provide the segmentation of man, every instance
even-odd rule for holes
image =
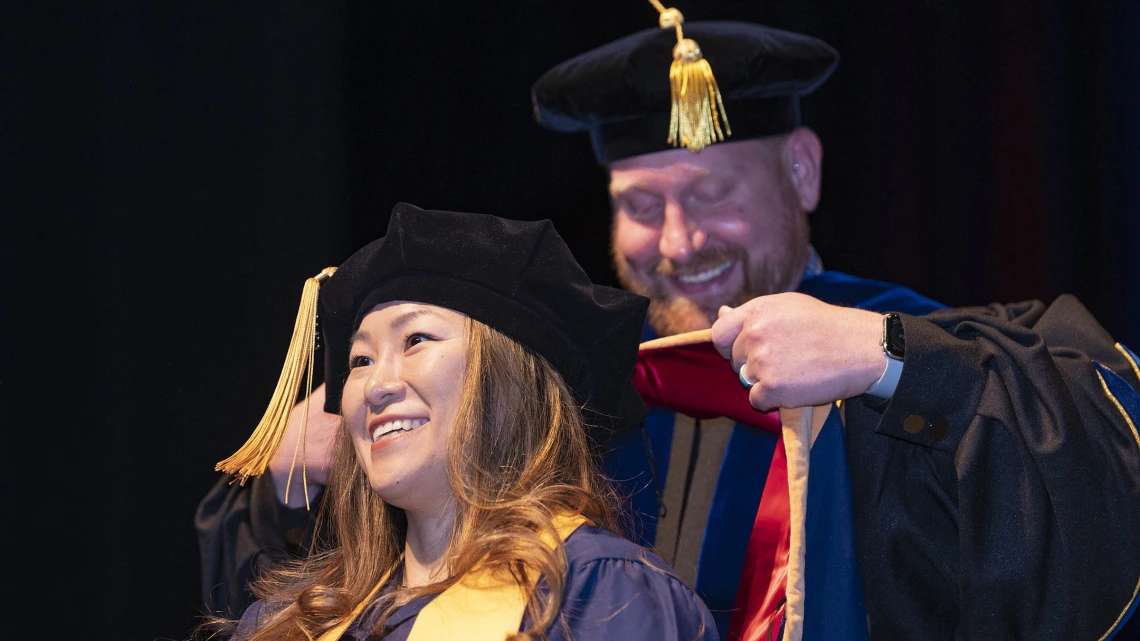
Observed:
[[[534,83],[535,119],[554,130],[588,132],[599,163],[608,169],[613,206],[612,248],[621,283],[652,299],[646,338],[712,327],[715,345],[751,387],[748,400],[758,409],[810,406],[845,398],[857,556],[872,638],[996,638],[1097,635],[1116,633],[1135,602],[1140,559],[1121,533],[1140,528],[1140,438],[1132,443],[1128,412],[1116,410],[1140,384],[1140,374],[1075,300],[1048,309],[1034,304],[934,313],[941,305],[900,287],[827,271],[809,243],[807,216],[819,203],[823,150],[817,135],[799,122],[798,100],[825,80],[838,62],[834,50],[814,38],[741,23],[685,23],[684,35],[698,43],[716,78],[732,133],[696,152],[667,143],[671,98],[668,73],[676,40],[672,30],[639,32],[560,64]],[[625,436],[607,457],[607,470],[629,489],[638,531],[706,600],[724,637],[740,632],[737,590],[776,437],[730,421],[696,421],[658,408],[642,430]],[[905,334],[905,354],[884,353],[884,315],[864,310],[902,312],[890,319],[894,335]],[[1116,397],[1103,392],[1096,377],[1113,382]]]
[[[556,131],[588,131],[598,161],[608,168],[614,209],[613,248],[619,276],[626,287],[652,297],[650,323],[660,335],[711,327],[716,347],[751,386],[750,403],[758,409],[810,406],[846,398],[846,438],[851,467],[856,550],[863,577],[871,635],[886,638],[991,638],[1105,634],[1116,630],[1134,602],[1140,562],[1130,551],[1124,568],[1076,540],[1095,541],[1094,521],[1105,528],[1137,523],[1137,446],[1127,414],[1110,412],[1116,401],[1099,390],[1093,358],[1132,383],[1122,393],[1132,396],[1139,381],[1126,350],[1117,350],[1079,303],[1066,297],[1047,311],[1035,304],[932,314],[926,322],[913,317],[939,307],[907,290],[824,271],[808,240],[807,215],[818,204],[823,146],[814,132],[798,123],[798,98],[823,82],[837,63],[834,50],[814,38],[741,23],[687,23],[683,36],[696,42],[713,71],[733,134],[696,152],[669,145],[671,92],[664,78],[677,44],[672,29],[636,33],[558,65],[536,83],[533,93],[537,120]],[[743,629],[727,623],[737,599],[747,540],[764,480],[757,463],[768,458],[772,441],[742,425],[701,424],[659,413],[648,421],[649,455],[640,457],[631,442],[610,461],[618,478],[645,478],[637,470],[665,469],[657,524],[643,491],[634,502],[650,517],[644,534],[708,602],[723,633]],[[885,353],[884,316],[855,308],[905,313],[890,318],[900,354]],[[1088,577],[1113,584],[1096,607],[1072,605],[1092,592]],[[1101,459],[1121,468],[1094,478],[1084,476]],[[1067,542],[1027,542],[1021,527]],[[1091,561],[1084,580],[1069,574],[1074,564]],[[1061,346],[1083,351],[1076,367]],[[1102,490],[1113,498],[1083,503]],[[1109,536],[1097,544],[1132,545]],[[1062,514],[1078,503],[1088,510]]]
[[[557,65],[535,84],[533,95],[538,122],[558,131],[589,133],[598,162],[609,169],[615,263],[624,286],[652,297],[650,323],[660,335],[711,327],[716,347],[751,386],[750,401],[758,409],[810,406],[846,398],[846,449],[850,458],[856,544],[872,637],[893,638],[1088,636],[1114,632],[1134,604],[1140,562],[1132,552],[1122,567],[1078,540],[1134,547],[1121,538],[1100,538],[1091,525],[1136,527],[1138,441],[1127,414],[1111,412],[1116,401],[1100,389],[1094,358],[1132,384],[1121,393],[1134,396],[1140,373],[1075,300],[1064,298],[1048,310],[1033,304],[932,314],[926,321],[913,318],[940,306],[907,290],[824,271],[808,240],[807,215],[819,202],[822,146],[816,134],[799,123],[798,98],[822,84],[837,62],[835,51],[817,39],[742,23],[684,23],[683,37],[696,42],[713,71],[732,134],[695,152],[669,144],[672,97],[665,75],[679,46],[672,29],[636,33]],[[633,497],[646,519],[645,537],[706,599],[723,633],[743,629],[727,623],[737,599],[745,553],[772,440],[742,425],[701,424],[659,413],[647,420],[648,457],[627,442],[610,461],[617,478],[645,479],[645,469],[665,470],[657,522],[646,491]],[[884,316],[854,308],[904,312],[891,318],[900,354],[885,353]],[[1095,608],[1072,605],[1091,596],[1090,575],[1115,587],[1098,594]],[[1085,473],[1103,459],[1115,470],[1092,478]],[[1092,561],[1083,580],[1068,574],[1075,564]],[[1029,543],[1022,526],[1049,540]],[[1083,503],[1102,491],[1113,498]],[[1078,503],[1088,511],[1063,514]]]

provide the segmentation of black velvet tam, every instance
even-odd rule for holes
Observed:
[[[480,214],[425,210],[402,202],[395,207],[385,236],[368,244],[345,261],[319,291],[319,315],[325,347],[326,412],[339,413],[344,381],[347,375],[350,338],[364,317],[375,305],[399,299],[444,307],[467,315],[507,335],[547,360],[562,376],[584,409],[595,440],[604,443],[612,436],[641,420],[647,411],[631,381],[648,299],[625,291],[592,283],[549,220],[521,222]]]
[[[675,30],[655,28],[637,32],[563,62],[545,73],[531,88],[535,119],[542,125],[559,132],[589,132],[597,161],[603,165],[618,159],[674,148],[667,142],[671,103],[669,73],[676,36]],[[732,133],[726,142],[786,133],[800,124],[799,97],[815,90],[831,74],[838,62],[838,53],[821,39],[745,22],[687,22],[683,24],[683,36],[696,41],[709,63],[721,92]]]

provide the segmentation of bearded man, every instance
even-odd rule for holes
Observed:
[[[1134,429],[1140,374],[1133,354],[1113,340],[1074,297],[951,311],[905,288],[826,270],[810,243],[808,216],[820,202],[823,150],[818,135],[800,122],[799,99],[822,84],[838,63],[835,50],[816,38],[742,22],[686,22],[682,30],[649,28],[582,54],[553,67],[535,83],[532,93],[536,120],[555,131],[588,133],[597,160],[609,173],[614,263],[624,287],[652,298],[646,339],[711,327],[713,342],[749,388],[749,402],[758,410],[817,406],[842,399],[845,420],[817,438],[839,446],[821,472],[813,463],[807,494],[828,492],[830,538],[838,542],[850,534],[854,545],[808,548],[810,582],[812,557],[859,568],[853,584],[824,567],[806,597],[804,638],[1103,638],[1120,632],[1135,605],[1140,581],[1140,551],[1117,528],[1140,526],[1140,437]],[[668,410],[667,398],[638,435],[628,435],[607,460],[612,477],[628,482],[644,537],[706,601],[724,638],[778,636],[780,619],[758,620],[749,586],[749,545],[764,535],[759,510],[776,437],[730,419],[696,420]],[[711,126],[724,128],[696,143],[677,134],[685,103],[668,81],[695,48],[714,73]]]

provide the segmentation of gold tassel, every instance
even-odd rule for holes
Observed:
[[[329,267],[313,278],[307,280],[303,289],[301,302],[284,366],[268,408],[251,436],[236,453],[216,465],[216,470],[231,474],[243,485],[250,478],[264,473],[278,448],[288,425],[290,412],[294,405],[303,374],[306,374],[306,406],[301,430],[296,447],[302,451],[302,466],[306,504],[308,508],[307,477],[305,473],[303,447],[307,429],[308,399],[312,389],[313,362],[316,345],[316,320],[319,286],[336,272],[337,267]],[[296,448],[293,457],[295,464],[297,453]],[[288,498],[289,482],[285,491]],[[288,479],[291,483],[292,468]]]
[[[659,12],[659,24],[663,29],[672,28],[676,30],[678,41],[673,50],[673,62],[670,67],[671,109],[669,131],[667,142],[674,147],[683,146],[696,153],[711,143],[722,141],[732,134],[721,95],[710,65],[704,57],[698,44],[692,39],[684,38],[682,29],[683,15],[675,8],[666,8],[657,0],[649,0]]]

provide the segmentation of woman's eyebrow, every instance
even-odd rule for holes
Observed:
[[[366,330],[356,330],[351,336],[349,340],[349,345],[354,345],[358,340],[362,340],[366,342],[370,342],[371,336]]]
[[[390,327],[394,329],[399,329],[406,325],[414,319],[425,316],[432,316],[436,318],[443,318],[434,310],[428,307],[421,307],[403,312],[391,321]]]
[[[434,310],[427,307],[423,307],[409,310],[400,314],[390,322],[389,328],[393,330],[398,330],[413,320],[420,317],[427,316],[431,316],[440,319],[444,319]],[[359,329],[351,335],[349,342],[350,345],[361,339],[366,342],[371,341],[372,337],[368,331],[363,329]]]

